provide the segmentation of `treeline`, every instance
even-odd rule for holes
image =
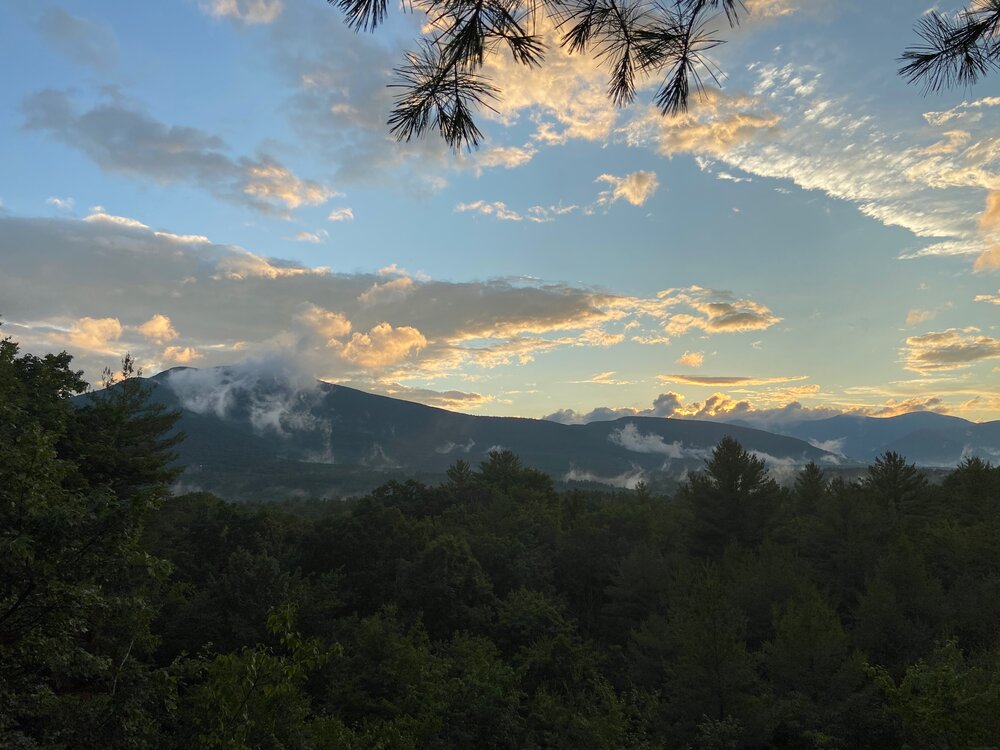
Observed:
[[[476,468],[458,461],[440,486],[393,482],[356,501],[236,505],[202,492],[169,498],[173,416],[150,404],[139,381],[131,376],[79,408],[69,401],[85,387],[66,355],[32,358],[7,339],[0,343],[0,742],[3,748],[984,748],[1000,746],[1000,468],[971,458],[934,486],[897,454],[882,455],[858,483],[828,478],[814,464],[804,468],[791,488],[777,486],[762,463],[729,439],[719,444],[702,472],[689,476],[672,497],[635,492],[557,492],[548,476],[522,465],[512,452],[495,452]]]

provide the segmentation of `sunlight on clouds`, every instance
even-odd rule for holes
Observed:
[[[1000,340],[982,334],[977,328],[969,327],[964,329],[950,329],[907,338],[905,342],[906,348],[901,352],[905,368],[919,373],[945,371],[966,368],[981,361],[1000,358]]]
[[[607,74],[591,56],[577,54],[572,55],[560,44],[561,36],[550,21],[544,20],[537,31],[547,46],[545,65],[530,67],[518,64],[508,55],[492,55],[486,61],[484,72],[503,93],[501,99],[496,105],[499,114],[493,115],[509,125],[517,121],[523,112],[528,113],[536,127],[534,137],[538,142],[551,145],[564,143],[571,139],[597,141],[609,138],[619,113],[607,98],[606,89]]]
[[[596,201],[598,205],[613,203],[622,199],[635,206],[643,206],[659,187],[656,173],[651,171],[638,171],[622,177],[609,174],[603,174],[597,177],[595,182],[603,182],[611,185],[611,189],[601,193]]]
[[[304,303],[302,311],[299,315],[299,319],[327,341],[340,339],[350,334],[352,329],[352,324],[342,313],[331,311],[310,303]]]
[[[118,319],[109,317],[97,319],[89,317],[83,317],[73,323],[68,332],[66,338],[70,344],[86,349],[104,353],[116,353],[110,345],[121,338],[123,331],[123,327]]]
[[[980,219],[980,227],[988,246],[976,260],[974,268],[978,271],[987,271],[1000,269],[1000,189],[991,192],[988,197],[986,208]]]
[[[162,344],[178,338],[179,334],[172,324],[170,318],[165,315],[159,314],[155,314],[149,320],[142,324],[135,327],[135,330],[148,340],[157,344]]]
[[[168,346],[162,353],[162,358],[167,361],[180,365],[186,365],[203,358],[204,355],[196,349],[192,347]]]
[[[194,127],[164,123],[119,97],[106,94],[107,101],[97,103],[89,109],[80,110],[68,92],[47,89],[28,96],[22,103],[26,129],[43,131],[53,139],[83,152],[103,170],[161,184],[184,183],[196,186],[224,200],[241,203],[254,210],[265,212],[286,212],[304,205],[318,205],[336,194],[321,183],[299,178],[291,170],[266,156],[233,158],[227,154],[228,146],[222,138]]]
[[[979,302],[986,302],[991,303],[995,305],[1000,305],[1000,290],[998,290],[997,294],[985,294],[977,295],[974,299],[974,301]]]
[[[764,110],[756,97],[730,95],[716,89],[706,89],[702,94],[693,96],[689,111],[677,115],[663,116],[652,104],[637,108],[637,114],[621,129],[629,145],[653,145],[666,156],[684,153],[723,157],[740,146],[773,133],[782,120],[781,116]]]
[[[690,376],[678,374],[661,375],[656,378],[662,382],[701,386],[717,386],[721,385],[736,386],[757,386],[801,381],[807,380],[809,376],[788,376],[770,377],[722,376]]]
[[[395,328],[387,322],[380,322],[367,333],[356,332],[340,351],[341,356],[348,361],[366,368],[377,369],[397,364],[427,346],[428,341],[418,329],[408,326]]]
[[[385,282],[376,282],[358,297],[358,301],[365,305],[373,305],[390,301],[397,301],[404,298],[412,292],[414,285],[413,279],[407,276],[401,276]]]
[[[273,22],[281,15],[283,8],[283,0],[200,0],[200,6],[203,11],[215,17],[227,17],[248,24],[265,24]]]
[[[790,15],[799,10],[799,3],[795,0],[745,0],[745,5],[751,17],[771,18]]]
[[[320,205],[335,195],[334,191],[314,181],[300,179],[287,168],[270,160],[266,160],[259,164],[249,165],[246,170],[246,179],[242,189],[244,193],[271,203],[279,203],[291,210],[304,205]]]
[[[671,336],[681,335],[693,329],[698,329],[708,333],[739,332],[767,329],[781,321],[780,317],[776,316],[765,306],[750,299],[736,299],[731,293],[694,286],[683,290],[666,290],[659,295],[663,305],[667,307],[682,306],[693,308],[698,314],[679,313],[671,316],[664,327],[664,332]]]
[[[932,310],[919,309],[915,308],[908,311],[906,318],[906,326],[911,327],[931,320],[936,317],[936,312]]]
[[[685,351],[683,355],[677,359],[677,364],[693,368],[698,368],[702,366],[704,359],[704,352],[693,352]]]

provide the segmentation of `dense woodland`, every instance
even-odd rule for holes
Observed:
[[[0,742],[3,748],[896,748],[983,748],[1000,746],[1000,468],[969,459],[935,485],[894,453],[879,457],[861,481],[829,480],[814,464],[803,468],[792,488],[776,485],[762,464],[730,439],[671,496],[656,496],[641,486],[634,492],[557,492],[548,476],[522,465],[511,452],[495,452],[476,468],[458,461],[440,486],[392,482],[364,497],[345,501],[232,504],[205,493],[170,496],[174,416],[151,405],[127,360],[124,380],[78,407],[69,398],[86,390],[68,355],[31,357],[5,339],[0,349]]]

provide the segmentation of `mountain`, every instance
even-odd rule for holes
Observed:
[[[180,463],[186,466],[181,488],[206,489],[231,497],[276,497],[291,494],[326,496],[365,491],[391,478],[411,478],[437,481],[456,460],[463,459],[475,466],[494,449],[507,448],[518,454],[524,464],[542,470],[561,482],[596,482],[617,486],[633,486],[639,479],[664,480],[701,467],[715,445],[727,434],[766,460],[779,473],[809,461],[837,463],[837,456],[798,438],[745,427],[702,421],[638,417],[575,426],[535,419],[472,416],[378,395],[343,386],[299,378],[281,369],[238,367],[205,369],[175,368],[149,378],[155,401],[182,411],[179,427],[188,436],[178,449]]]
[[[929,412],[915,412],[887,418],[877,418],[852,415],[841,415],[821,420],[801,422],[781,427],[780,432],[850,458],[867,462],[885,451],[894,451],[906,457],[909,461],[926,466],[953,466],[967,456],[976,456],[995,462],[1000,456],[1000,421],[976,423],[956,417]]]

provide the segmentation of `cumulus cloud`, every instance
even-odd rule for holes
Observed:
[[[902,353],[905,368],[920,373],[954,370],[968,367],[982,361],[1000,358],[1000,340],[984,335],[976,328],[970,327],[963,329],[950,329],[907,338]]]
[[[159,314],[155,314],[148,320],[140,325],[136,326],[135,330],[148,340],[157,344],[163,344],[178,338],[179,334],[172,324],[170,318],[165,315]]]
[[[413,279],[405,275],[383,282],[376,282],[358,297],[359,302],[365,305],[373,305],[403,299],[413,291],[414,285]]]
[[[162,357],[165,362],[171,362],[180,365],[187,365],[198,360],[203,358],[203,354],[193,347],[168,346],[163,350]]]
[[[53,139],[80,150],[104,170],[165,184],[178,183],[193,185],[226,200],[243,204],[258,211],[283,213],[301,206],[323,204],[334,192],[318,182],[299,178],[288,168],[266,155],[234,158],[228,154],[228,145],[220,138],[193,127],[167,124],[114,99],[81,111],[66,92],[48,89],[28,97],[23,104],[26,128],[43,132]]]
[[[274,22],[281,14],[284,8],[282,0],[200,0],[199,4],[203,12],[215,17],[229,18],[247,24],[268,24]]]
[[[1000,290],[995,294],[985,294],[977,295],[974,299],[974,301],[979,302],[984,302],[991,303],[995,305],[1000,305]]]
[[[317,305],[305,302],[298,317],[315,332],[325,339],[329,346],[330,340],[341,339],[349,335],[352,329],[352,323],[341,313],[325,309]]]
[[[685,351],[683,355],[677,359],[677,364],[693,368],[697,368],[701,367],[704,361],[704,352],[693,352]]]
[[[346,360],[366,368],[377,369],[400,363],[413,353],[427,346],[427,339],[419,330],[410,326],[394,327],[388,323],[382,322],[376,325],[367,333],[355,332],[350,340],[342,347],[341,354]]]
[[[73,323],[68,332],[66,337],[69,343],[74,346],[103,353],[116,353],[115,349],[111,348],[111,344],[119,340],[122,336],[123,328],[119,320],[113,317],[99,318],[83,317]]]
[[[654,171],[637,171],[622,177],[609,174],[602,174],[594,181],[608,183],[612,187],[600,195],[597,200],[598,205],[610,204],[623,199],[634,206],[643,206],[659,187],[658,177]]]
[[[71,59],[76,64],[90,67],[100,72],[106,72],[114,68],[118,60],[119,48],[117,40],[112,30],[105,25],[72,15],[62,9],[51,7],[44,10],[38,20],[37,27],[43,38],[54,48]]]

